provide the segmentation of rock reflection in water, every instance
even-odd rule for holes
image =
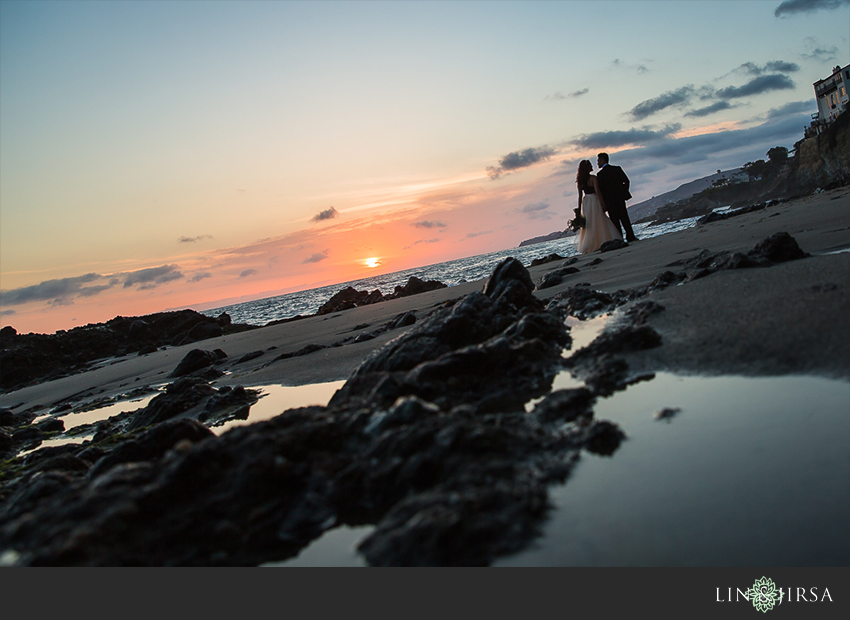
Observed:
[[[374,526],[363,526],[353,527],[344,525],[328,531],[308,545],[298,556],[287,560],[262,564],[261,567],[364,567],[368,566],[363,557],[355,551],[358,544],[375,530]]]
[[[596,402],[595,417],[619,423],[629,437],[611,459],[585,453],[566,485],[551,488],[555,509],[542,537],[528,550],[496,562],[496,566],[846,566],[850,548],[850,383],[811,377],[748,378],[740,377],[683,377],[659,373],[656,378]],[[682,409],[668,424],[656,420],[654,414],[665,407]]]
[[[297,386],[269,385],[251,387],[261,391],[260,400],[251,406],[248,418],[244,420],[233,420],[219,426],[210,429],[218,435],[231,428],[270,419],[282,413],[287,409],[315,405],[325,406],[336,391],[345,384],[344,380],[324,383],[312,384]]]

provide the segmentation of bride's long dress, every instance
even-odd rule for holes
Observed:
[[[595,193],[585,193],[582,202],[582,211],[586,221],[585,228],[581,229],[577,237],[576,247],[580,253],[585,254],[598,250],[603,243],[610,240],[623,238],[602,208],[601,204]]]

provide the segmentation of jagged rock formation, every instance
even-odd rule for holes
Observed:
[[[0,390],[11,391],[42,380],[57,378],[85,370],[91,361],[135,353],[145,354],[167,345],[176,346],[200,341],[210,338],[257,328],[249,325],[233,324],[226,312],[215,319],[189,309],[134,317],[118,316],[105,323],[93,324],[58,331],[54,334],[19,334],[11,327],[4,327],[0,332]]]
[[[359,291],[350,286],[338,292],[319,308],[316,314],[322,315],[389,300],[447,287],[444,283],[437,281],[424,281],[412,275],[404,286],[396,286],[393,293],[385,296],[380,290],[366,291]]]

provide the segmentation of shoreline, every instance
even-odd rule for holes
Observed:
[[[694,282],[655,293],[662,302],[676,310],[652,320],[669,336],[680,332],[672,359],[664,362],[664,350],[638,357],[648,369],[655,363],[672,370],[679,364],[690,372],[699,372],[701,363],[710,363],[709,372],[794,372],[793,355],[804,355],[807,363],[799,369],[850,379],[850,361],[821,337],[825,333],[831,343],[850,341],[850,324],[841,310],[850,306],[845,284],[849,279],[848,255],[828,253],[850,248],[850,230],[845,213],[850,191],[847,187],[777,204],[755,212],[648,239],[619,250],[582,256],[572,265],[580,271],[564,276],[561,284],[533,292],[544,301],[578,284],[587,283],[591,289],[608,293],[648,285],[659,274],[671,269],[670,264],[703,252],[747,252],[760,240],[780,231],[787,231],[804,251],[814,256],[800,264],[790,263],[767,269],[726,271],[699,282]],[[64,401],[77,394],[98,390],[101,395],[115,395],[125,389],[163,382],[190,349],[223,350],[228,356],[222,368],[233,373],[221,378],[217,384],[253,386],[271,384],[294,386],[346,379],[366,356],[407,329],[390,330],[366,342],[356,342],[270,363],[279,354],[298,351],[310,344],[328,345],[376,328],[407,312],[415,312],[421,318],[441,305],[481,289],[485,281],[477,281],[325,315],[314,315],[293,321],[161,350],[141,357],[133,355],[109,361],[97,369],[30,386],[0,396],[0,406],[22,410]],[[737,340],[736,356],[746,351],[746,325],[763,326],[758,338],[779,337],[776,346],[794,352],[784,364],[766,364],[752,356],[722,360],[722,350]],[[734,318],[747,307],[748,275],[762,282],[757,302],[766,308],[761,314],[747,313],[746,323]],[[561,267],[561,260],[528,268],[533,282]],[[721,343],[711,343],[716,321],[731,335]],[[263,355],[241,364],[235,364],[243,355],[262,350]],[[805,306],[806,296],[819,301],[815,307]],[[712,348],[699,355],[693,348],[697,346]],[[779,329],[783,322],[794,330]],[[772,301],[784,299],[777,307]]]
[[[370,565],[491,565],[499,559],[519,561],[552,513],[550,494],[567,489],[583,453],[607,459],[632,437],[614,462],[648,458],[632,451],[652,438],[605,409],[623,410],[639,391],[667,406],[663,386],[676,378],[824,376],[835,391],[850,385],[850,317],[850,228],[846,217],[850,186],[630,244],[625,248],[526,267],[514,259],[502,260],[488,279],[100,363],[99,368],[0,395],[4,427],[0,448],[28,445],[28,455],[7,460],[0,471],[0,558],[4,565],[256,565],[294,557],[325,532],[340,526],[375,525],[357,549]],[[829,405],[828,423],[800,419],[799,407],[782,409],[784,444],[771,444],[772,416],[749,417],[751,426],[738,440],[758,435],[773,467],[784,467],[783,450],[798,450],[799,423],[814,428],[831,455],[815,473],[842,492],[848,483],[839,465],[848,450],[836,406]],[[169,383],[145,408],[95,423],[91,441],[39,448],[42,440],[57,436],[62,417],[89,404]],[[215,434],[212,429],[231,420],[244,420],[258,396],[254,387],[269,385],[304,386],[346,380],[326,405],[304,406]],[[706,473],[723,464],[711,460],[726,449],[727,426],[719,425],[710,439],[697,434],[687,438]],[[573,350],[570,323],[600,318],[606,328]],[[206,365],[188,377],[172,372],[193,349],[205,350]],[[720,417],[711,414],[714,397],[707,397],[703,423],[724,419],[738,426],[735,400]],[[846,531],[843,503],[826,525],[839,534]],[[710,562],[731,562],[737,531],[725,533],[728,551]],[[780,505],[776,536],[792,535],[782,525],[784,509]],[[417,320],[400,328],[398,318],[411,313]],[[686,431],[695,410],[673,428]],[[667,518],[677,528],[675,501]],[[825,550],[813,563],[833,562]],[[381,329],[383,333],[330,346]],[[739,470],[726,470],[731,485]],[[757,459],[740,466],[759,469]]]

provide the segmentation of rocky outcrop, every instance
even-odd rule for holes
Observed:
[[[773,176],[740,183],[732,183],[709,188],[680,201],[662,206],[651,216],[654,222],[659,223],[701,216],[706,221],[723,219],[761,208],[770,203],[807,195],[820,190],[826,190],[850,184],[850,113],[844,113],[821,134],[796,142],[793,158]],[[738,210],[731,213],[711,213],[715,208],[731,206]]]
[[[338,292],[319,308],[316,314],[321,315],[347,310],[356,307],[367,305],[447,287],[444,283],[437,281],[424,281],[412,275],[404,286],[396,286],[393,293],[385,296],[378,289],[371,291],[359,291],[350,286]]]
[[[830,189],[850,184],[850,113],[845,112],[821,134],[802,140],[796,144],[796,150],[787,174],[778,180],[767,198],[797,196],[808,194],[818,189]]]
[[[497,267],[483,290],[441,307],[363,362],[327,407],[294,408],[277,417],[214,436],[199,423],[208,407],[230,406],[235,415],[242,400],[195,377],[179,378],[144,408],[115,424],[103,424],[91,442],[39,449],[5,470],[0,482],[0,549],[6,563],[22,565],[251,565],[292,556],[326,530],[340,524],[374,523],[377,527],[359,548],[371,565],[488,565],[497,556],[519,550],[537,535],[548,510],[547,485],[565,480],[582,449],[610,455],[623,437],[617,426],[592,419],[593,392],[583,389],[548,393],[570,335],[562,320],[534,297],[529,272],[510,258]],[[528,412],[525,405],[535,396],[545,397]]]
[[[4,327],[0,332],[0,390],[9,391],[40,381],[57,378],[87,369],[92,361],[145,351],[149,352],[168,345],[176,346],[256,328],[248,325],[232,324],[229,315],[223,314],[215,319],[189,309],[135,317],[117,317],[105,323],[94,324],[58,331],[54,334],[19,334],[11,327]]]
[[[215,389],[199,376],[180,377],[143,409],[100,424],[91,442],[43,448],[3,464],[0,477],[0,558],[12,565],[150,565],[237,566],[290,558],[327,530],[343,524],[376,526],[358,549],[372,566],[481,566],[524,547],[538,535],[549,510],[548,486],[566,481],[583,450],[610,457],[625,438],[617,424],[593,418],[595,400],[653,375],[632,375],[623,355],[664,345],[646,318],[665,308],[641,297],[656,288],[694,279],[691,275],[721,269],[762,267],[806,257],[789,235],[781,234],[762,241],[746,254],[706,253],[685,260],[642,289],[604,293],[576,285],[545,304],[535,297],[529,272],[514,258],[500,262],[482,290],[445,304],[365,360],[327,405],[291,409],[269,420],[231,429],[217,436],[209,431],[210,421],[243,417],[252,396],[248,390]],[[628,302],[635,301],[619,322],[589,345],[563,358],[570,336],[562,318],[567,314],[590,317]],[[0,450],[38,441],[50,431],[24,415],[1,413]],[[584,387],[551,391],[554,376],[566,366]]]

